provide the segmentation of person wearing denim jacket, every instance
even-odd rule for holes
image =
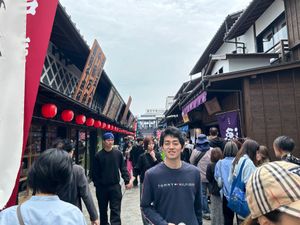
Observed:
[[[232,184],[233,178],[234,177],[238,176],[241,166],[245,160],[245,164],[241,175],[241,181],[245,183],[246,184],[250,177],[256,170],[256,156],[259,149],[259,145],[256,141],[249,139],[247,139],[243,144],[240,151],[238,153],[233,162],[229,179],[230,186]],[[238,223],[239,225],[244,219],[239,216]]]
[[[218,161],[216,165],[215,170],[214,176],[216,181],[217,181],[219,187],[221,188],[222,204],[224,219],[224,225],[231,225],[233,224],[234,212],[229,208],[227,206],[228,201],[230,192],[230,184],[228,178],[230,176],[232,163],[238,151],[237,145],[232,141],[228,141],[230,142],[227,142],[224,148],[223,156],[224,158],[223,159]]]

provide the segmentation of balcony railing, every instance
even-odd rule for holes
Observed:
[[[271,63],[273,63],[278,60],[282,61],[280,62],[284,62],[288,61],[288,55],[290,51],[289,48],[288,41],[287,39],[283,39],[278,42],[272,47],[265,52],[266,53],[277,53],[279,54],[279,58],[277,59],[271,59]]]

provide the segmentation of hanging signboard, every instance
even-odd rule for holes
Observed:
[[[100,46],[97,41],[96,39],[94,42],[87,61],[82,74],[79,82],[77,86],[73,95],[73,97],[75,100],[80,102],[90,107],[92,103],[93,97],[95,93],[96,89],[97,86],[101,76],[106,58]]]

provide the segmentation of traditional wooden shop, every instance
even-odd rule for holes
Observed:
[[[75,142],[75,154],[74,159],[76,163],[82,165],[85,169],[87,176],[89,173],[95,152],[101,149],[102,140],[101,139],[103,131],[110,131],[114,133],[116,138],[115,142],[117,145],[121,138],[129,134],[134,135],[134,117],[129,109],[131,96],[126,104],[109,78],[103,68],[106,58],[97,41],[95,41],[91,50],[63,8],[59,3],[57,9],[48,49],[41,76],[37,99],[35,104],[30,131],[21,166],[19,189],[19,202],[22,202],[30,194],[26,183],[28,170],[34,161],[40,154],[44,150],[52,147],[55,140],[67,138]]]
[[[177,113],[177,119],[174,115],[171,122],[178,126],[189,124],[193,127],[198,127],[206,134],[211,126],[219,126],[218,116],[222,113],[236,112],[239,116],[240,128],[239,135],[257,140],[260,144],[265,145],[270,149],[270,153],[273,154],[272,145],[275,138],[281,135],[288,135],[296,141],[295,155],[300,156],[300,59],[299,55],[300,43],[299,20],[295,19],[295,9],[300,7],[299,1],[289,0],[271,0],[265,1],[253,0],[244,11],[227,17],[192,70],[190,75],[200,74],[200,79],[198,84],[173,106],[166,114]]]

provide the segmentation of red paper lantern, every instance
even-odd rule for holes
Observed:
[[[107,126],[108,131],[109,130],[111,129],[111,125],[109,123]]]
[[[63,121],[68,122],[72,121],[74,117],[74,112],[71,110],[65,110],[61,113],[61,117]]]
[[[102,124],[102,127],[100,128],[105,129],[106,127],[106,123],[104,121]]]
[[[52,118],[56,116],[57,112],[57,108],[55,104],[44,104],[42,107],[42,113],[43,117],[48,118]]]
[[[81,125],[85,123],[86,119],[87,118],[83,115],[77,115],[75,119],[77,124]]]
[[[94,125],[95,128],[100,128],[101,126],[101,121],[97,120],[95,120]]]
[[[87,118],[86,123],[87,126],[93,126],[95,121],[93,118]]]

